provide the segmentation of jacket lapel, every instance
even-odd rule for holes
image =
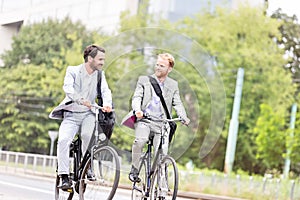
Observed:
[[[82,79],[84,67],[84,63],[83,65],[82,63],[79,69],[78,73],[75,78],[75,85],[76,85],[80,88],[76,88],[79,89],[76,91],[80,91],[82,87]]]
[[[163,91],[162,92],[164,99],[166,99],[171,90],[171,86],[169,80],[169,78],[167,77],[164,83]]]

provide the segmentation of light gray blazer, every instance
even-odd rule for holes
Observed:
[[[164,83],[164,85],[162,93],[163,96],[168,109],[171,116],[172,107],[174,108],[178,117],[180,117],[187,122],[191,121],[187,118],[187,117],[185,109],[180,98],[179,90],[177,81],[174,80],[168,77],[167,77]],[[132,107],[133,111],[144,111],[150,103],[154,90],[152,90],[152,86],[151,84],[148,76],[140,76],[138,80],[134,94],[132,98]],[[150,75],[153,77],[157,80],[156,76],[153,74],[154,75]],[[166,113],[164,111],[164,116],[166,117]],[[163,112],[164,110],[164,109],[162,105],[161,104]]]
[[[84,63],[80,65],[76,66],[68,66],[66,72],[66,74],[64,78],[64,82],[63,89],[66,95],[62,102],[56,107],[53,109],[49,115],[49,118],[54,119],[62,119],[63,117],[63,111],[65,110],[74,111],[78,110],[84,106],[76,104],[82,97],[81,95],[82,91],[82,79],[84,67]],[[104,71],[102,71],[101,88],[101,92],[103,100],[103,106],[108,106],[112,107],[112,96],[111,91],[109,88],[106,80]],[[98,80],[96,75],[94,78],[95,79],[92,83],[91,87],[95,88],[94,99],[91,103],[94,104],[97,96],[97,82]]]

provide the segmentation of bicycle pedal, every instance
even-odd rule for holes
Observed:
[[[132,182],[139,183],[141,182],[141,179],[139,177],[137,178]]]
[[[66,192],[73,193],[74,192],[72,187],[70,188],[62,188],[62,190]]]
[[[66,190],[68,191],[66,192],[73,193],[73,188],[70,188]]]
[[[68,187],[61,185],[56,187],[66,192],[73,192],[73,188],[72,185],[68,186]]]
[[[105,179],[101,178],[101,180],[100,178],[98,182],[101,184],[104,184],[105,183]]]
[[[171,191],[167,188],[161,188],[159,189],[163,192],[168,192]]]
[[[131,174],[129,174],[129,180],[134,183],[138,183],[142,181],[141,180],[139,177],[135,177]]]

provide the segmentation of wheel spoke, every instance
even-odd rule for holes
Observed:
[[[118,157],[115,151],[110,146],[106,146],[98,149],[94,152],[94,157],[92,163],[90,159],[85,166],[80,180],[79,193],[81,199],[112,199],[117,189],[120,175],[120,165]],[[91,163],[93,164],[93,170],[96,180],[92,181],[88,180],[87,173],[90,168]]]
[[[163,160],[160,166],[159,165],[153,176],[152,183],[151,182],[150,199],[153,200],[159,199],[164,196],[166,200],[175,200],[177,195],[178,185],[178,171],[175,160],[169,156],[166,156]]]
[[[145,197],[146,191],[147,176],[146,165],[144,161],[141,165],[141,168],[139,174],[139,178],[142,180],[139,182],[137,182],[133,184],[131,199],[134,200],[142,200],[147,199],[146,195]]]

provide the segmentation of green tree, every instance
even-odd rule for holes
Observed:
[[[282,57],[284,51],[274,42],[274,38],[282,38],[279,28],[283,23],[264,15],[262,9],[245,6],[232,11],[224,9],[218,9],[213,13],[201,13],[191,18],[187,18],[175,24],[162,20],[157,16],[150,16],[141,9],[138,15],[132,16],[125,12],[122,16],[119,37],[112,37],[94,32],[89,32],[79,23],[74,25],[68,18],[61,22],[51,20],[23,27],[18,37],[15,37],[12,51],[7,52],[3,58],[7,67],[0,69],[1,100],[0,107],[0,146],[13,150],[29,152],[47,152],[50,141],[46,131],[58,128],[60,122],[48,119],[48,114],[63,98],[62,84],[66,66],[79,64],[82,60],[82,50],[87,44],[94,43],[102,45],[107,49],[106,76],[113,93],[113,98],[117,115],[117,124],[111,141],[122,151],[130,151],[134,133],[118,125],[122,118],[130,109],[130,99],[139,75],[150,74],[153,70],[151,60],[162,51],[168,51],[175,55],[176,63],[175,69],[170,75],[179,81],[180,90],[190,117],[194,123],[190,129],[179,127],[175,148],[180,148],[193,140],[192,146],[182,156],[178,162],[184,163],[191,158],[197,166],[210,168],[223,169],[228,126],[231,114],[236,77],[236,70],[240,67],[245,68],[245,75],[240,116],[239,132],[234,169],[242,169],[251,173],[263,173],[266,168],[282,165],[282,160],[274,160],[270,163],[266,156],[274,156],[283,155],[285,151],[285,143],[283,134],[288,124],[283,124],[282,119],[289,115],[289,109],[294,100],[295,88],[292,84],[290,73],[282,68],[287,62]],[[221,113],[225,109],[222,104],[212,104],[212,92],[221,94],[213,98],[222,98],[222,88],[217,81],[217,73],[221,74],[225,86],[226,100],[226,121],[221,137],[208,156],[200,161],[199,152],[209,128],[213,119],[211,110],[215,108]],[[180,40],[165,30],[170,30],[186,36],[200,44],[207,53],[215,58],[218,71],[210,74],[212,68],[206,67],[205,58],[201,57],[197,48],[184,46],[185,40]],[[199,78],[199,72],[186,60],[181,56],[182,52],[186,52],[200,60],[197,64],[204,67]],[[279,143],[276,152],[267,151],[266,144],[266,139],[270,139],[271,144]],[[272,137],[265,138],[263,130],[270,132]],[[219,89],[213,91],[208,88],[208,83]],[[274,135],[273,128],[279,131],[281,135]],[[297,140],[299,134],[296,129],[295,134]],[[56,35],[55,40],[51,41],[52,35]],[[151,56],[147,53],[151,46]],[[265,121],[270,126],[262,126]],[[24,64],[23,61],[30,61],[30,64]],[[294,145],[295,152],[299,147]],[[193,131],[198,133],[191,136]],[[161,46],[169,48],[160,49]],[[129,52],[132,47],[137,47]],[[182,51],[173,52],[178,49]]]
[[[193,85],[192,88],[196,90],[200,83],[205,87],[205,82],[198,79],[197,72],[188,62],[183,60],[180,56],[180,52],[171,52],[181,46],[185,48],[184,43],[176,40],[177,38],[170,31],[172,25],[166,21],[150,15],[146,15],[142,12],[135,16],[129,16],[126,12],[122,15],[119,35],[104,42],[108,47],[107,68],[105,72],[111,76],[109,78],[112,82],[111,87],[113,91],[114,101],[118,119],[118,123],[126,115],[131,108],[131,104],[130,100],[135,88],[138,76],[141,75],[147,75],[153,73],[154,61],[157,54],[163,51],[167,51],[175,55],[176,65],[170,76],[178,80],[182,97],[188,109],[190,117],[197,116],[197,102],[191,101],[196,98],[190,98],[194,95],[188,82],[191,80]],[[131,151],[132,142],[134,139],[134,132],[124,127],[120,126],[115,128],[114,134],[112,137],[114,144],[123,150],[127,151]],[[176,142],[174,148],[180,149],[187,147],[187,143],[194,136],[189,131],[183,127],[179,127]],[[187,159],[180,159],[184,163]],[[110,55],[113,51],[114,55]]]
[[[235,169],[243,169],[251,173],[255,172],[262,173],[268,167],[257,160],[257,149],[261,148],[256,141],[258,133],[254,131],[261,111],[259,105],[263,103],[271,106],[278,115],[286,116],[289,107],[293,101],[293,93],[296,89],[292,86],[289,74],[282,69],[285,61],[282,57],[283,52],[272,39],[281,35],[278,29],[281,23],[264,15],[262,9],[245,6],[238,9],[233,12],[223,9],[219,9],[214,13],[202,13],[192,18],[187,18],[177,23],[176,28],[171,24],[163,20],[134,16],[130,17],[123,15],[125,19],[121,25],[120,34],[129,33],[119,38],[117,49],[126,49],[132,44],[142,47],[146,46],[157,46],[171,43],[173,38],[163,32],[157,32],[158,37],[152,34],[146,27],[166,27],[171,30],[175,30],[190,37],[202,45],[207,52],[216,58],[218,71],[222,74],[223,81],[225,85],[227,97],[227,111],[226,122],[222,136],[211,153],[203,160],[199,160],[199,151],[209,128],[212,116],[211,109],[216,106],[223,110],[222,105],[212,105],[210,92],[207,86],[207,80],[214,82],[214,76],[204,75],[208,80],[201,79],[196,71],[188,66],[187,62],[183,61],[176,64],[176,70],[187,77],[189,86],[195,93],[198,100],[198,105],[188,104],[189,114],[193,116],[198,114],[195,108],[199,106],[201,118],[197,127],[197,134],[191,147],[182,157],[179,162],[185,163],[190,157],[199,166],[206,166],[212,168],[223,169],[225,149],[229,122],[233,100],[232,96],[235,86],[237,68],[241,67],[245,68],[245,78],[240,116],[240,127],[237,148]],[[118,116],[124,116],[128,110],[128,103],[123,99],[129,99],[133,91],[137,77],[141,74],[150,74],[142,67],[148,65],[143,58],[147,58],[142,48],[134,52],[123,54],[113,61],[107,70],[118,69],[114,76],[113,86],[117,109],[121,108]],[[118,138],[119,144],[125,144],[124,148],[130,150],[132,142],[122,142],[132,140],[133,132],[130,136],[123,134]],[[187,142],[184,137],[188,135],[191,130],[185,131],[180,136],[175,145],[183,145]],[[187,99],[191,93],[186,90],[184,84],[180,84],[183,98]],[[177,46],[185,47],[182,42],[177,40]],[[198,52],[184,48],[196,56]],[[145,27],[140,31],[130,31],[141,27]],[[115,87],[119,83],[127,83],[121,87]],[[283,144],[281,151],[285,152]],[[174,73],[170,75],[178,78]],[[281,85],[287,85],[287,89]]]
[[[254,129],[254,133],[257,134],[256,140],[257,150],[257,158],[263,162],[265,167],[271,170],[272,168],[281,169],[284,163],[285,144],[287,132],[285,125],[286,125],[286,121],[284,116],[279,113],[275,113],[271,106],[262,103],[260,107],[261,113],[256,123],[256,125]]]
[[[57,77],[53,77],[55,70],[53,69],[48,69],[44,66],[26,65],[19,65],[9,70],[5,69],[1,69],[1,78],[0,85],[2,89],[0,93],[1,99],[0,108],[0,120],[1,124],[0,129],[1,134],[0,137],[0,146],[6,149],[14,151],[31,152],[48,153],[47,149],[49,141],[48,130],[58,127],[54,124],[49,122],[47,108],[53,104],[55,91],[53,89],[54,82],[58,80]]]
[[[0,84],[1,88],[0,95],[1,100],[0,105],[0,121],[1,125],[0,130],[1,134],[0,139],[0,146],[8,150],[39,153],[47,153],[49,148],[50,140],[48,134],[48,130],[58,130],[60,121],[48,119],[48,115],[53,108],[65,97],[62,88],[65,70],[68,65],[76,65],[83,62],[82,53],[84,47],[89,44],[103,41],[105,37],[88,30],[79,22],[74,23],[68,18],[61,21],[49,19],[39,23],[28,25],[22,27],[18,36],[14,37],[11,51],[6,52],[3,57],[5,62],[5,67],[0,69]],[[25,57],[28,62],[23,63]]]
[[[262,9],[245,6],[242,6],[233,11],[222,9],[217,9],[215,13],[210,13],[200,14],[193,18],[186,18],[183,22],[178,24],[178,29],[193,38],[199,43],[212,55],[216,56],[217,66],[218,70],[222,75],[226,90],[227,98],[227,119],[222,136],[212,153],[205,160],[210,168],[212,166],[222,170],[223,167],[229,120],[231,116],[231,110],[233,101],[232,97],[234,93],[236,76],[235,76],[236,70],[240,67],[245,68],[245,73],[243,90],[241,107],[239,119],[239,130],[234,169],[241,169],[251,172],[263,173],[264,166],[256,159],[257,149],[256,141],[257,135],[254,130],[257,121],[261,114],[260,104],[265,103],[272,107],[275,113],[279,113],[286,117],[288,109],[293,101],[294,88],[290,76],[282,67],[286,61],[282,58],[283,52],[273,40],[274,36],[280,39],[281,35],[278,29],[281,24],[277,21],[264,15]],[[199,140],[195,141],[194,146],[191,151],[196,149],[203,136],[200,135]],[[204,106],[200,110],[207,110]],[[208,98],[205,103],[210,103]],[[280,151],[285,152],[284,148]],[[208,159],[213,162],[207,162]]]
[[[288,14],[283,13],[281,9],[278,9],[273,13],[271,17],[276,19],[282,22],[279,28],[279,29],[281,33],[281,37],[278,37],[276,41],[279,46],[284,49],[285,53],[285,58],[287,59],[287,63],[283,66],[287,69],[289,69],[292,75],[294,80],[298,85],[298,91],[299,93],[300,74],[299,70],[300,60],[299,62],[300,54],[300,47],[299,49],[300,41],[300,26],[297,18],[296,15],[290,16],[286,15]]]

